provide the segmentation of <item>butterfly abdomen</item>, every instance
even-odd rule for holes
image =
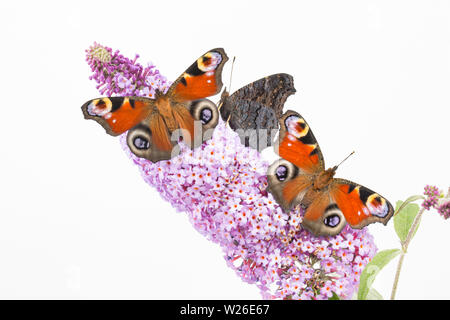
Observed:
[[[173,114],[173,109],[171,103],[167,97],[161,96],[163,97],[158,98],[155,103],[157,109],[162,118],[163,118],[168,130],[171,132],[177,129],[178,127]]]

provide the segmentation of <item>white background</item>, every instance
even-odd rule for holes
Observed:
[[[233,90],[272,73],[287,72],[294,76],[297,92],[285,105],[301,113],[313,129],[329,166],[336,164],[354,149],[357,153],[341,166],[337,175],[361,183],[385,196],[393,202],[421,192],[426,183],[449,187],[450,5],[447,1],[179,1],[113,1],[81,3],[47,2],[0,2],[1,61],[0,84],[1,91],[0,208],[0,298],[146,298],[260,299],[257,287],[242,282],[226,265],[220,248],[196,232],[183,213],[178,213],[141,179],[137,169],[122,151],[118,139],[107,136],[97,123],[84,120],[80,108],[85,101],[98,96],[94,82],[88,80],[91,71],[85,62],[85,49],[96,40],[131,58],[139,52],[141,64],[151,61],[172,81],[204,52],[215,47],[224,47],[230,57],[236,56],[232,86]],[[435,213],[427,213],[405,259],[397,298],[449,298],[450,224]],[[377,224],[369,227],[379,249],[399,247],[391,221],[387,227]],[[374,285],[387,299],[393,282],[395,265],[391,264],[381,272]],[[228,87],[230,67],[227,63],[222,77]]]

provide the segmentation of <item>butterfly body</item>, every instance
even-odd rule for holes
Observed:
[[[312,188],[315,190],[322,190],[329,186],[335,174],[336,170],[335,168],[331,168],[326,170],[319,173],[315,178],[312,184]]]
[[[131,150],[136,156],[145,158],[153,162],[172,158],[175,154],[177,144],[180,138],[192,148],[197,147],[205,140],[210,138],[211,134],[204,134],[206,130],[214,129],[218,122],[219,113],[215,104],[205,98],[218,93],[222,89],[221,73],[224,65],[228,58],[223,49],[217,48],[209,51],[196,60],[172,85],[166,93],[156,90],[154,99],[143,97],[107,97],[90,100],[81,107],[86,119],[93,119],[103,126],[108,134],[116,136],[128,131],[127,138],[127,143]],[[201,132],[195,132],[195,121],[201,121]],[[202,137],[197,139],[198,134]]]
[[[269,187],[268,188],[276,200],[285,211],[289,211],[299,204],[306,209],[302,224],[305,228],[317,235],[337,235],[347,223],[353,228],[361,228],[373,222],[381,222],[386,224],[393,214],[393,207],[384,197],[365,187],[350,181],[334,177],[338,166],[333,167],[325,170],[324,160],[318,144],[306,121],[297,113],[293,111],[288,111],[280,119],[280,132],[278,144],[278,152],[282,159],[275,161],[269,168],[267,174]]]
[[[166,125],[169,132],[172,132],[177,129],[180,128],[181,124],[177,122],[173,112],[174,112],[174,107],[177,107],[175,103],[171,103],[168,97],[164,96],[162,96],[157,98],[155,102],[155,106],[159,115],[163,118],[164,122]],[[189,121],[193,121],[192,117],[190,117]]]

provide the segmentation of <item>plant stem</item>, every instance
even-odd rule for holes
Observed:
[[[393,300],[395,299],[395,296],[397,289],[400,273],[405,255],[405,251],[402,251],[398,264],[396,272],[393,286],[390,299]]]
[[[396,272],[393,286],[390,299],[393,300],[395,299],[395,295],[397,290],[398,283],[401,270],[404,258],[411,240],[420,221],[422,215],[426,208],[422,208],[417,214],[413,223],[404,242],[402,244],[402,251],[397,268]]]

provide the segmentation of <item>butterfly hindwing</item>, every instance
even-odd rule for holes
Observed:
[[[217,125],[219,120],[219,112],[216,105],[211,101],[207,99],[201,99],[192,102],[189,106],[189,111],[196,122],[196,132],[201,131],[201,135],[198,135],[194,137],[193,143],[192,147],[196,147],[203,142],[211,138],[214,129]],[[201,128],[198,127],[201,126]]]
[[[267,147],[273,145],[273,141],[278,131],[278,120],[275,114],[274,110],[258,102],[249,100],[241,100],[233,98],[229,98],[227,102],[231,101],[233,105],[238,105],[229,116],[228,121],[229,127],[238,133],[242,143],[244,145],[261,151]],[[224,104],[225,108],[228,104]],[[219,110],[224,110],[224,107]]]
[[[301,226],[318,236],[326,235],[327,236],[332,236],[340,233],[346,224],[346,220],[343,214],[336,204],[330,196],[329,192],[325,191],[320,191],[310,198],[313,201],[307,206]]]
[[[354,228],[360,229],[369,224],[375,222],[379,222],[386,224],[392,216],[394,212],[392,204],[386,199],[375,192],[365,187],[344,179],[334,179],[330,187],[330,195],[345,217],[346,221]]]
[[[82,110],[85,118],[94,120],[104,127],[104,128],[108,134],[115,136],[119,135],[132,128],[142,121],[151,111],[154,106],[154,100],[152,99],[136,97],[104,97],[91,100],[82,105]]]
[[[283,210],[288,211],[303,201],[304,196],[311,186],[312,183],[311,176],[300,169],[287,160],[279,159],[272,164],[267,170],[268,190],[273,196],[275,200],[279,203]]]
[[[175,144],[174,142],[170,140],[169,134],[162,118],[159,114],[153,113],[150,117],[150,119],[145,120],[128,131],[127,136],[127,144],[131,151],[138,157],[147,159],[153,162],[157,162],[163,160],[167,160],[172,158],[172,151]]]
[[[222,83],[221,76],[223,67],[228,58],[225,52],[222,48],[216,48],[209,51],[196,60],[171,86],[167,94],[170,98],[179,101],[192,101],[208,97],[219,93],[222,88]]]
[[[190,102],[176,102],[172,107],[172,112],[174,119],[177,124],[177,132],[173,130],[169,130],[171,134],[171,140],[177,140],[181,137],[184,144],[188,145],[191,148],[199,147],[203,142],[211,138],[214,130],[217,125],[219,117],[219,113],[215,104],[208,99],[200,99]]]

